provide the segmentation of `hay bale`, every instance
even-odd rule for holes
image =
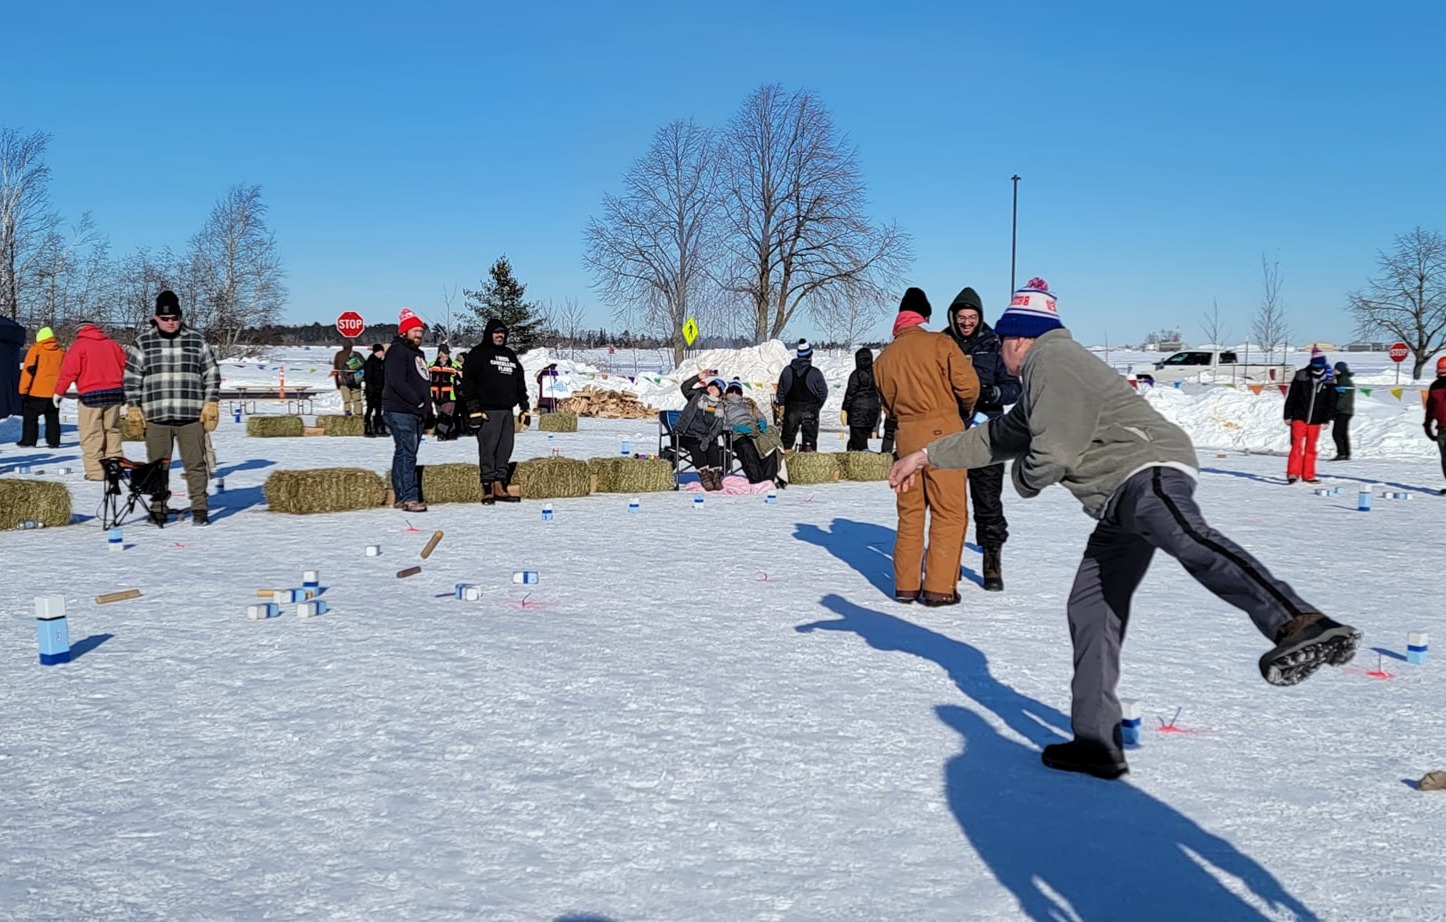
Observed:
[[[478,503],[481,497],[480,473],[477,464],[461,463],[418,465],[421,500],[429,504],[461,502],[465,503]]]
[[[25,521],[34,521],[47,527],[57,527],[69,525],[72,515],[71,496],[64,484],[37,480],[6,478],[0,480],[0,530],[20,529]]]
[[[889,471],[894,461],[892,454],[858,451],[850,451],[838,454],[842,479],[852,481],[887,481]],[[793,464],[790,460],[790,472]]]
[[[592,458],[587,462],[592,479],[592,491],[602,493],[623,493],[632,494],[669,491],[676,489],[673,468],[669,462],[661,459],[636,459],[617,456]]]
[[[357,416],[333,415],[319,415],[316,419],[318,427],[322,429],[324,435],[331,436],[362,437],[365,433],[365,421],[363,417]]]
[[[517,464],[512,483],[520,489],[520,495],[526,499],[544,499],[589,496],[591,481],[588,463],[582,460],[559,457],[528,459]]]
[[[383,478],[373,471],[356,468],[325,468],[304,470],[283,470],[272,473],[263,485],[263,493],[271,511],[295,514],[311,514],[375,508],[381,506],[386,490]]]
[[[248,416],[246,423],[247,435],[255,437],[299,437],[304,434],[305,426],[300,416],[262,415]]]
[[[806,485],[837,482],[840,478],[841,472],[839,455],[835,453],[821,452],[793,452],[786,457],[790,483],[796,485]]]
[[[132,442],[144,441],[144,429],[138,424],[139,416],[133,412],[124,412],[121,417],[120,427],[123,441]]]
[[[536,417],[539,431],[546,432],[576,432],[578,428],[577,415],[559,412],[543,414]]]

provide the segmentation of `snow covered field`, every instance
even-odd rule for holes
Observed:
[[[933,610],[891,602],[892,496],[881,483],[789,488],[772,507],[761,498],[648,494],[633,517],[625,495],[554,501],[555,521],[542,523],[538,503],[288,518],[266,511],[259,487],[276,468],[389,464],[389,439],[250,439],[226,416],[216,438],[225,485],[210,528],[126,526],[127,551],[109,554],[97,523],[1,534],[0,637],[0,917],[7,919],[486,919],[490,920],[1139,919],[1446,919],[1441,863],[1446,794],[1416,792],[1406,781],[1446,766],[1446,660],[1405,664],[1405,633],[1426,629],[1446,644],[1442,476],[1419,431],[1420,404],[1389,402],[1360,421],[1379,426],[1349,465],[1321,465],[1347,492],[1327,499],[1283,483],[1283,458],[1202,449],[1201,502],[1208,517],[1332,615],[1365,629],[1368,645],[1355,664],[1285,690],[1264,685],[1254,664],[1265,645],[1244,616],[1204,593],[1171,561],[1159,559],[1137,597],[1121,694],[1141,700],[1150,729],[1125,781],[1111,784],[1044,770],[1037,750],[1068,732],[1069,645],[1062,609],[1090,523],[1063,489],[1026,503],[1007,492],[1006,593],[987,595],[966,583],[962,606]],[[1213,409],[1252,440],[1279,427],[1279,397],[1255,414],[1190,388],[1148,395],[1208,445]],[[652,451],[654,424],[583,420],[578,434],[520,434],[517,456],[614,454],[622,434]],[[257,588],[299,585],[302,568],[319,568],[333,612],[316,619],[245,620]],[[32,597],[64,592],[77,660],[54,668],[37,666]],[[73,432],[58,452],[14,448],[18,421],[0,421],[0,466],[69,464],[77,512],[93,512],[100,485],[81,482]],[[1353,494],[1362,481],[1412,493],[1358,514]],[[422,463],[472,459],[474,444],[426,442]],[[97,593],[139,587],[142,599],[97,607]],[[453,601],[457,581],[483,586],[483,603]],[[417,555],[434,528],[447,534],[428,562]],[[511,582],[521,568],[542,574],[536,587]],[[288,386],[314,366],[288,360]],[[971,547],[963,566],[973,580],[980,557]],[[393,573],[416,563],[424,573],[401,581]]]

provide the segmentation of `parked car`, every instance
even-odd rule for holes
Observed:
[[[1139,382],[1147,384],[1169,384],[1179,381],[1191,381],[1201,383],[1288,383],[1295,368],[1287,364],[1241,363],[1238,353],[1228,350],[1186,350],[1177,352],[1158,362],[1131,366],[1130,372]]]

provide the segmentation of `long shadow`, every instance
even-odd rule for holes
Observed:
[[[89,636],[70,646],[71,660],[76,659],[92,651],[115,635],[108,633],[103,633]]]
[[[1325,474],[1330,480],[1360,483],[1371,485],[1379,485],[1407,491],[1414,491],[1427,494],[1435,494],[1438,490],[1434,488],[1370,478],[1339,475],[1332,470],[1324,470],[1319,472]],[[1288,485],[1284,476],[1275,477],[1248,472],[1206,467],[1201,469],[1201,473],[1225,475],[1275,485]],[[1311,484],[1300,484],[1298,485],[1309,488]]]
[[[1249,891],[1270,906],[1289,908],[1300,919],[1317,919],[1262,866],[1166,804],[1125,782],[1108,783],[1044,769],[1034,748],[1003,736],[974,711],[954,706],[938,706],[937,716],[964,737],[965,753],[948,761],[943,775],[950,807],[966,838],[1000,883],[1011,891],[1029,918],[1051,921],[1072,916],[1061,908],[1067,903],[1080,918],[1264,919],[1260,911],[1222,885],[1202,863],[1238,877]],[[820,601],[839,618],[799,625],[798,632],[839,631],[855,633],[875,649],[903,653],[936,663],[963,693],[994,714],[1017,734],[1038,747],[1067,738],[1069,719],[1059,711],[1020,692],[991,675],[987,657],[974,646],[830,594]]]
[[[975,712],[954,705],[935,707],[940,720],[960,734],[965,750],[945,764],[944,779],[949,806],[968,841],[1001,884],[1013,893],[1026,917],[1037,920],[1119,918],[1229,920],[1270,918],[1287,909],[1300,921],[1318,918],[1262,865],[1176,810],[1128,783],[1105,783],[1081,776],[1061,775],[1037,764],[1021,770],[1021,763],[1032,762],[1032,749],[1003,736]],[[1219,881],[1219,872],[1236,877],[1245,890],[1269,909],[1270,917]]]
[[[251,459],[246,461],[218,468],[215,477],[225,477],[236,473],[250,470],[261,469],[275,465],[276,461],[263,459]]]
[[[208,497],[208,507],[213,511],[213,517],[226,517],[261,504],[265,502],[263,490],[259,486],[230,490]]]
[[[835,517],[827,530],[811,524],[799,523],[795,525],[795,539],[821,547],[859,573],[875,588],[889,599],[893,599],[894,589],[892,550],[895,538],[895,530],[879,525]]]
[[[8,470],[14,473],[17,465],[28,465],[33,468],[37,466],[50,473],[53,467],[57,465],[79,460],[79,455],[68,454],[42,453],[34,449],[26,449],[35,453],[15,455],[0,452],[0,470]],[[65,448],[53,449],[53,452],[64,452]]]

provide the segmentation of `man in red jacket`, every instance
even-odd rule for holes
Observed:
[[[1436,366],[1437,378],[1429,387],[1425,411],[1424,428],[1426,436],[1439,444],[1441,454],[1443,477],[1446,477],[1446,355],[1437,360]],[[1446,487],[1439,491],[1440,495],[1446,496]]]
[[[54,401],[58,407],[63,396],[74,383],[78,392],[78,430],[86,480],[104,481],[101,459],[123,456],[122,439],[120,428],[120,410],[125,401],[124,383],[125,351],[90,321],[82,321],[73,344],[61,364],[56,384]]]

